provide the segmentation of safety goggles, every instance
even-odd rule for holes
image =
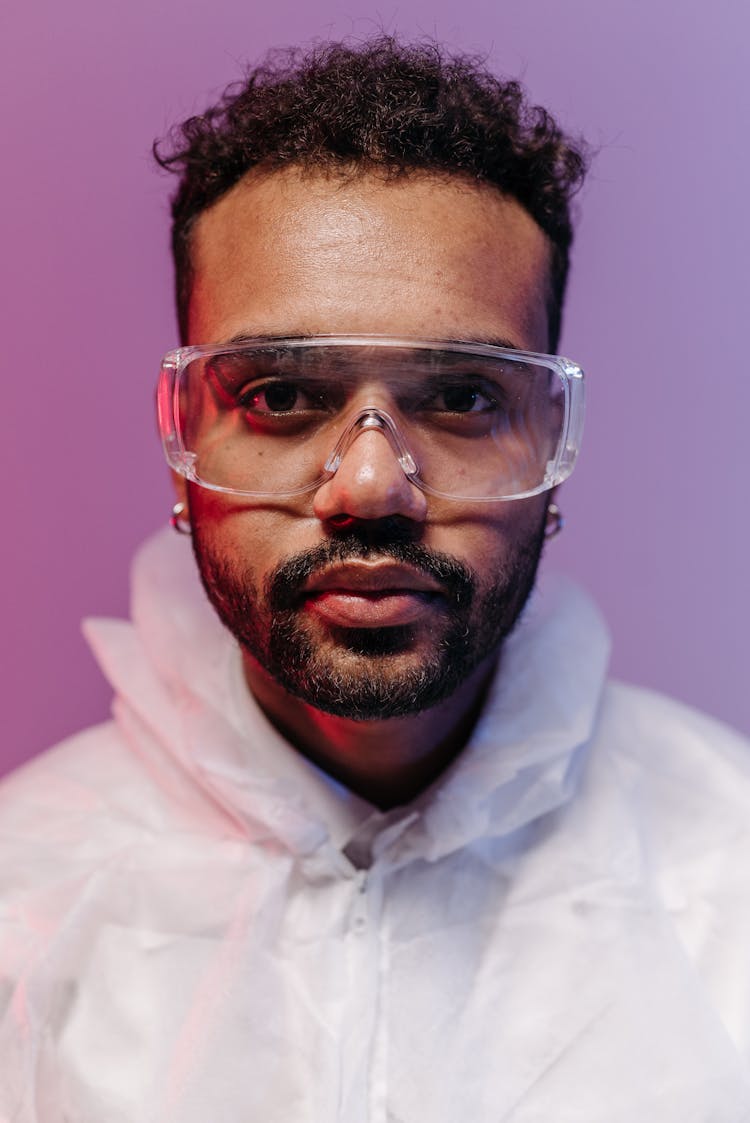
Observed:
[[[231,344],[189,346],[170,351],[163,360],[158,392],[159,425],[168,465],[190,481],[217,492],[260,499],[294,497],[316,489],[336,472],[353,443],[364,433],[375,433],[388,442],[407,479],[426,493],[454,500],[495,501],[527,498],[558,485],[571,474],[578,452],[583,428],[583,372],[578,365],[562,357],[508,349],[487,344],[368,336],[318,336],[301,338],[254,338]]]

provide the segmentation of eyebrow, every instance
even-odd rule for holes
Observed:
[[[440,341],[459,343],[475,343],[497,347],[505,350],[518,351],[525,349],[505,337],[496,337],[480,333]],[[294,339],[321,338],[317,333],[303,332],[288,332],[283,335],[260,335],[243,332],[239,332],[223,343],[232,344],[250,343],[258,339]],[[395,334],[395,336],[383,336],[387,338],[403,338]],[[403,339],[421,338],[404,336]],[[332,335],[337,334],[344,335],[348,333],[329,333]],[[374,338],[383,333],[374,333]]]
[[[289,338],[294,338],[291,336],[276,336],[245,332],[241,332],[232,336],[227,340],[221,340],[220,343],[232,344],[249,343],[258,339]]]
[[[479,333],[473,334],[471,338],[466,338],[462,340],[457,340],[457,342],[470,342],[493,346],[507,350],[518,351],[525,349],[506,337],[496,337]]]

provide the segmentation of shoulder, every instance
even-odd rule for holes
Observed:
[[[671,864],[689,862],[710,847],[729,848],[750,845],[750,741],[721,722],[686,705],[652,691],[617,683],[609,683],[604,691],[594,747],[616,771],[620,785],[625,788],[646,840],[653,849],[655,858]]]
[[[671,739],[675,732],[717,743],[730,743],[750,749],[750,741],[740,733],[721,721],[687,704],[653,690],[610,679],[605,686],[603,701],[605,709],[618,716],[627,719],[627,723],[643,732],[650,731],[658,737],[664,735]]]
[[[49,868],[60,874],[66,869],[81,868],[151,832],[161,817],[155,784],[115,723],[108,722],[76,734],[28,762],[0,781],[0,895],[46,879]]]
[[[643,793],[674,791],[675,787],[694,792],[696,800],[704,800],[715,809],[715,800],[719,797],[724,807],[734,807],[745,815],[750,809],[750,741],[725,724],[687,705],[652,691],[615,682],[609,682],[603,694],[598,736],[603,748],[615,758],[636,783],[641,782]]]
[[[750,937],[750,743],[740,733],[690,707],[650,691],[612,683],[604,691],[598,728],[592,744],[591,766],[594,776],[609,776],[624,799],[629,821],[637,832],[647,875],[661,901],[677,916],[697,923],[698,913],[712,914],[717,927],[725,932],[738,923]]]
[[[750,851],[750,741],[722,723],[683,704],[642,689],[612,683],[605,691],[594,752],[603,767],[613,768],[620,791],[625,793],[631,820],[638,833],[645,875],[654,897],[669,918],[680,945],[701,978],[712,1003],[745,1056],[750,1056]]]
[[[112,722],[83,731],[36,757],[3,779],[0,785],[0,951],[7,977],[21,976],[31,962],[46,953],[51,937],[64,923],[64,917],[76,914],[76,902],[84,899],[98,872],[108,865],[113,855],[126,851],[143,831],[144,820],[137,807],[144,804],[144,780],[117,726]]]
[[[0,781],[0,831],[11,823],[18,826],[25,815],[34,811],[53,810],[59,812],[84,800],[89,806],[95,790],[111,791],[114,782],[133,771],[129,753],[115,722],[110,721],[77,733],[28,761]]]

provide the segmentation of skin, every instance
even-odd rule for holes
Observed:
[[[367,333],[428,338],[501,340],[525,350],[546,351],[549,242],[530,216],[514,201],[491,189],[448,177],[416,176],[389,182],[371,174],[345,178],[289,170],[246,178],[197,220],[191,245],[195,278],[189,313],[189,342],[222,342],[237,336]],[[457,560],[474,571],[479,587],[478,610],[495,574],[522,550],[537,550],[550,494],[514,502],[481,504],[443,500],[427,495],[408,482],[386,438],[374,431],[356,438],[336,474],[315,492],[292,500],[253,502],[210,492],[177,478],[178,496],[187,503],[198,550],[247,575],[253,595],[261,599],[265,579],[284,561],[354,525],[364,532],[388,519],[408,527],[412,541]],[[384,808],[403,803],[428,786],[465,746],[499,655],[498,642],[452,695],[429,709],[405,717],[365,721],[330,715],[290,694],[248,651],[243,654],[247,685],[272,722],[300,750],[363,797]],[[354,657],[337,641],[337,628],[349,624],[377,627],[377,611],[370,600],[346,590],[312,596],[304,607],[304,623],[318,650],[343,666]],[[393,611],[409,619],[412,639],[388,664],[403,667],[417,665],[433,647],[442,624],[439,596],[434,604],[407,589],[395,597]]]

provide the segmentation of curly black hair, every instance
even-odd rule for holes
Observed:
[[[553,249],[549,309],[551,351],[557,348],[572,236],[570,200],[582,182],[587,167],[584,146],[569,140],[544,108],[529,105],[518,82],[498,80],[473,57],[449,55],[434,44],[402,44],[387,35],[358,46],[332,42],[304,52],[296,49],[274,52],[241,83],[229,85],[217,105],[179,125],[164,142],[155,142],[154,153],[159,165],[181,176],[172,204],[172,247],[175,265],[177,309],[181,337],[185,340],[191,284],[190,233],[196,218],[252,169],[275,170],[288,166],[346,174],[373,173],[392,179],[416,172],[454,175],[491,185],[519,202],[548,236]]]

